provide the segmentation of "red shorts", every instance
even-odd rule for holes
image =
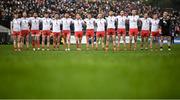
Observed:
[[[100,32],[96,32],[96,36],[99,37],[104,37],[105,35],[105,31],[98,31]]]
[[[158,31],[156,32],[152,32],[152,36],[159,36],[160,35]]]
[[[42,30],[42,35],[49,36],[51,35],[51,31],[49,30]]]
[[[126,34],[126,30],[122,28],[123,29],[119,28],[117,31],[117,33],[122,35]]]
[[[13,31],[12,36],[18,36],[22,33],[18,31]]]
[[[138,29],[130,29],[129,31],[129,35],[133,36],[137,36],[138,34]]]
[[[115,29],[113,28],[108,28],[107,31],[107,35],[115,35]]]
[[[87,29],[86,32],[86,36],[93,37],[94,35],[94,29]]]
[[[83,32],[82,31],[78,31],[76,32],[75,33],[75,37],[81,38],[83,34]]]
[[[25,36],[29,35],[29,30],[21,30],[21,34],[19,35],[24,36]]]
[[[60,32],[53,32],[53,35],[56,37],[60,36]]]
[[[69,36],[70,36],[70,30],[63,30],[62,33],[62,35],[66,37]]]
[[[31,34],[34,35],[39,35],[39,33],[40,35],[39,30],[31,30]]]
[[[149,37],[149,35],[150,31],[148,30],[142,30],[141,32],[141,36],[144,37]]]

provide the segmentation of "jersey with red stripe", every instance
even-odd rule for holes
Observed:
[[[20,26],[21,20],[19,19],[13,19],[11,22],[11,27],[12,31],[17,31],[17,32],[21,31],[21,24]]]
[[[62,18],[61,20],[62,26],[62,30],[70,30],[70,26],[73,20],[74,19],[68,18]]]
[[[137,16],[128,16],[129,24],[129,28],[132,29],[137,29],[138,28],[137,23],[138,25],[139,16],[135,15]]]
[[[99,19],[96,19],[95,22],[97,25],[97,31],[105,31],[105,26],[106,20],[103,18]]]
[[[127,17],[125,16],[117,16],[116,18],[118,22],[118,28],[123,29],[125,29],[125,23],[127,19]]]
[[[112,16],[108,16],[106,19],[107,23],[107,28],[115,28],[115,25],[116,17]]]
[[[87,28],[88,29],[94,29],[94,25],[95,19],[94,18],[88,19],[90,18],[85,18],[87,19],[84,19],[85,24],[86,22]]]

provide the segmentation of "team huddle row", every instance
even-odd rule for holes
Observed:
[[[70,18],[69,14],[65,13],[64,17],[60,19],[59,14],[55,14],[53,18],[49,18],[49,14],[45,13],[43,18],[39,18],[37,14],[38,13],[33,13],[33,16],[27,18],[27,13],[25,12],[22,13],[23,18],[18,18],[18,14],[14,13],[14,18],[11,22],[11,33],[14,43],[14,50],[16,51],[20,51],[23,49],[24,45],[24,40],[26,40],[26,47],[29,48],[29,35],[31,32],[33,50],[40,50],[40,35],[42,35],[42,49],[44,52],[45,48],[45,41],[47,38],[47,45],[46,50],[50,50],[50,37],[52,32],[53,34],[53,45],[54,49],[58,49],[60,45],[60,36],[62,36],[64,41],[63,46],[65,50],[66,51],[70,51],[70,47],[71,41],[70,42],[71,31],[70,26],[74,24],[74,31],[76,40],[76,44],[77,50],[81,50],[82,44],[81,44],[83,33],[83,27],[85,24],[86,28],[86,45],[87,51],[89,48],[89,40],[91,37],[93,41],[94,39],[95,32],[96,30],[96,43],[95,45],[92,41],[92,48],[98,49],[98,42],[101,41],[102,48],[106,51],[108,51],[109,47],[110,38],[112,37],[113,45],[113,50],[115,51],[120,49],[120,41],[122,36],[124,48],[125,51],[127,49],[126,42],[126,23],[129,23],[129,34],[130,38],[129,49],[132,50],[130,49],[136,50],[137,46],[137,38],[138,34],[140,34],[142,39],[141,42],[141,49],[148,49],[149,45],[148,41],[150,34],[151,36],[150,46],[151,50],[153,48],[152,44],[154,43],[156,44],[155,49],[157,49],[159,44],[158,41],[159,36],[160,38],[160,33],[162,33],[161,35],[160,50],[162,50],[162,46],[164,38],[164,37],[168,37],[168,45],[169,49],[167,50],[170,50],[170,36],[168,31],[167,33],[166,27],[169,27],[170,22],[168,18],[166,18],[168,13],[164,11],[163,18],[164,19],[159,19],[157,15],[158,14],[154,14],[152,19],[149,17],[147,13],[145,13],[143,18],[139,18],[139,17],[140,16],[136,15],[136,10],[132,10],[132,15],[130,16],[125,16],[123,11],[122,10],[118,16],[114,16],[112,11],[109,12],[109,16],[105,18],[104,19],[103,14],[98,14],[97,18],[96,19],[91,17],[91,14],[87,14],[87,18],[83,20],[79,14],[76,14],[76,18],[74,19]],[[138,25],[139,21],[142,25],[142,27],[140,33],[138,29]],[[118,42],[116,45],[116,31],[117,33],[118,38]],[[134,37],[134,45],[132,49],[132,40]],[[40,31],[40,24],[42,24],[42,28]],[[107,26],[107,30],[106,31],[105,26]],[[117,31],[116,28],[116,22],[117,24]],[[62,29],[59,27],[62,26]],[[106,36],[106,41],[105,39]]]

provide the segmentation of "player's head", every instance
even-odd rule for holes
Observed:
[[[45,18],[48,18],[49,16],[48,12],[45,12],[44,15]]]
[[[114,12],[113,14],[113,11],[109,11],[109,16],[113,16]]]
[[[57,13],[54,15],[55,19],[58,19],[59,18],[59,14]]]
[[[65,13],[64,17],[67,18],[69,18],[69,14],[67,13]]]
[[[102,19],[101,18],[103,17],[102,14],[98,14],[98,18]]]
[[[155,13],[153,16],[153,19],[157,19],[158,17],[159,16]]]
[[[132,10],[132,14],[133,16],[136,15],[136,10]]]
[[[144,13],[144,18],[148,18],[148,13]]]
[[[27,17],[27,13],[24,11],[22,14],[23,17]]]
[[[18,17],[18,13],[14,13],[14,18],[17,19]]]
[[[167,18],[168,14],[169,13],[165,11],[164,13],[163,11],[163,17],[166,18]]]
[[[88,12],[87,16],[89,19],[92,18],[91,14],[89,13]]]
[[[39,16],[38,15],[37,12],[34,12],[33,14],[33,18],[34,16],[35,18]]]
[[[123,16],[124,15],[124,11],[122,11],[124,10],[120,11],[120,15]]]
[[[80,14],[76,14],[76,19],[80,19],[81,18]]]

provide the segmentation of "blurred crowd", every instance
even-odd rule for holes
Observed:
[[[21,15],[23,11],[27,11],[28,15],[31,16],[31,15],[34,11],[38,13],[41,18],[43,16],[43,12],[49,12],[52,18],[55,14],[55,13],[59,13],[61,17],[62,17],[64,13],[68,12],[71,16],[72,17],[74,17],[76,13],[80,13],[83,19],[85,17],[87,13],[91,13],[95,18],[98,14],[99,13],[103,13],[105,17],[108,13],[107,12],[111,10],[115,12],[115,15],[118,15],[121,10],[123,10],[125,11],[127,15],[131,14],[131,10],[133,9],[137,10],[137,12],[139,16],[143,16],[144,12],[149,13],[150,18],[154,12],[155,13],[159,14],[159,17],[161,17],[163,11],[165,10],[169,12],[169,15],[172,20],[174,20],[175,24],[179,26],[180,24],[180,19],[179,14],[180,12],[173,9],[164,9],[157,7],[152,6],[140,1],[133,1],[123,0],[125,1],[119,0],[94,0],[1,0],[0,3],[0,20],[2,21],[0,24],[2,24],[3,20],[7,25],[12,18],[14,12],[17,12]]]

